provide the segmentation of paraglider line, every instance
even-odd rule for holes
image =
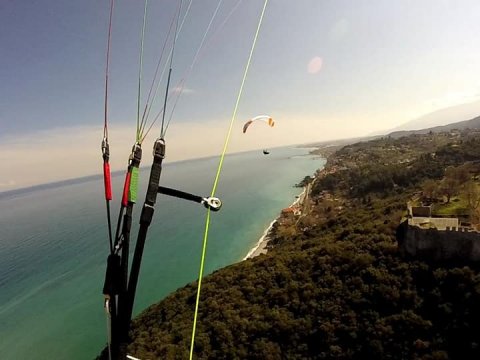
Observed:
[[[170,25],[169,30],[164,42],[156,68],[154,75],[149,92],[147,98],[140,125],[140,133],[143,134],[145,127],[146,123],[147,109],[149,110],[151,106],[150,100],[152,93],[157,77],[158,73],[163,57],[165,51],[166,45],[170,36],[175,20],[175,16],[173,16]],[[153,97],[156,98],[156,90]],[[141,139],[143,143],[143,141],[144,137]],[[155,89],[158,90],[158,87]]]
[[[239,91],[230,123],[224,146],[211,192],[212,198],[215,194],[223,165],[224,158],[227,150],[232,130],[236,116],[241,97],[253,54],[256,44],[263,19],[268,0],[265,0],[256,31],[250,52],[247,62]],[[204,269],[205,260],[210,220],[210,209],[209,209],[206,216],[205,227],[202,250],[201,261],[198,280],[198,286],[195,307],[190,350],[189,359],[192,360],[194,348],[196,327],[198,315],[198,310],[201,291],[201,287]]]
[[[140,58],[140,62],[138,82],[138,86],[137,107],[137,130],[136,139],[137,143],[139,142],[141,138],[140,133],[140,112],[141,90],[141,85],[143,65],[144,40],[145,29],[146,25],[147,10],[148,0],[145,0],[144,11],[142,31],[141,40]]]
[[[172,51],[174,49],[171,49],[161,73],[159,81],[157,82],[157,86],[155,90],[154,95],[148,109],[145,119],[145,126],[148,120],[152,106],[155,101],[157,93],[167,67],[169,58],[173,56]],[[185,13],[179,26],[174,39],[175,40],[177,39],[183,27],[185,21],[189,13],[193,0],[190,0]],[[157,114],[154,120],[149,127],[148,131],[142,138],[145,139],[153,125],[161,114],[162,110]],[[182,4],[180,4],[179,13],[180,14]]]
[[[165,113],[168,98],[169,88],[171,78],[173,59],[176,42],[177,37],[178,33],[178,23],[180,15],[180,11],[182,6],[182,0],[180,0],[180,4],[176,21],[175,30],[170,59],[169,70],[168,78],[167,79],[167,83],[164,101],[162,118],[161,127],[160,138],[164,138],[165,134],[164,133]]]
[[[200,53],[203,48],[206,39],[211,27],[220,7],[224,0],[220,0],[217,5],[206,29],[204,33],[200,44],[195,54],[192,62],[189,68],[188,68],[186,76],[181,79],[180,84],[180,89],[177,95],[171,112],[165,128],[165,134],[167,130],[172,119],[175,108],[182,93],[185,85],[186,79],[190,74],[192,70],[198,59]],[[179,84],[176,88],[178,89]]]
[[[106,205],[110,252],[113,252],[113,245],[111,221],[110,206],[110,200],[112,199],[111,190],[111,178],[109,162],[108,126],[108,94],[109,72],[110,54],[111,34],[114,5],[114,0],[111,0],[110,6],[109,21],[107,43],[106,61],[105,78],[104,112],[104,134],[102,142],[102,155],[104,163],[103,165],[104,177],[105,199]]]

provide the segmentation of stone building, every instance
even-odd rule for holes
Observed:
[[[410,219],[405,221],[398,226],[396,235],[398,245],[401,255],[425,260],[442,261],[454,261],[467,263],[480,261],[480,233],[475,231],[470,231],[462,227],[454,229],[448,229],[440,230],[436,228],[424,228],[414,225],[409,224]]]
[[[470,224],[467,225],[459,221],[458,217],[432,217],[432,210],[431,206],[409,206],[408,212],[409,214],[408,218],[397,227],[397,241],[400,252],[404,256],[417,258],[426,260],[443,261],[447,261],[451,260],[463,262],[475,262],[480,261],[480,233],[475,230]]]

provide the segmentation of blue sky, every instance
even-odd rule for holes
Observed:
[[[231,147],[232,151],[363,135],[396,126],[427,113],[450,106],[478,100],[480,93],[480,48],[477,43],[480,36],[480,2],[473,0],[383,1],[379,0],[269,0],[240,107]],[[66,1],[62,0],[21,1],[5,0],[0,3],[0,155],[1,160],[14,157],[14,169],[8,174],[0,174],[0,191],[43,182],[98,173],[101,165],[99,145],[102,135],[105,58],[109,0]],[[169,144],[168,161],[220,153],[263,2],[259,0],[242,0],[224,27],[219,26],[240,0],[223,0],[208,36],[205,48],[187,81],[185,91],[179,101],[167,139]],[[134,138],[140,37],[144,2],[140,0],[116,0],[113,25],[110,80],[109,125],[111,130],[112,168],[123,169]],[[189,67],[219,0],[194,0],[177,42],[172,79],[174,86]],[[173,0],[149,0],[144,56],[143,101],[148,89],[158,57],[179,1]],[[263,112],[272,115],[277,125],[274,131],[259,128],[247,138],[241,134],[241,122]],[[41,170],[50,161],[59,164],[57,174],[47,174]],[[34,171],[38,175],[26,177],[24,166]],[[160,109],[162,100],[160,95],[154,109]],[[183,0],[183,14],[190,1]],[[153,136],[145,146],[151,147]]]

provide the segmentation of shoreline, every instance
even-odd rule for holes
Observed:
[[[262,235],[254,246],[249,250],[247,254],[242,260],[243,261],[257,256],[262,254],[266,254],[268,250],[266,248],[270,239],[271,230],[272,230],[275,223],[277,223],[281,216],[281,215],[276,217],[264,231]],[[289,207],[291,207],[296,205],[303,200],[306,195],[306,187],[304,186],[302,191],[298,196]]]
[[[247,254],[242,260],[243,261],[257,256],[261,254],[265,254],[267,252],[266,247],[266,246],[270,239],[269,238],[270,233],[274,225],[278,220],[278,217],[271,222],[269,226],[265,229],[263,234],[257,242],[254,247],[251,248]]]

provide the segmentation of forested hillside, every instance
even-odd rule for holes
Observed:
[[[467,180],[476,181],[479,170],[480,142],[478,133],[465,131],[440,134],[426,134],[397,139],[386,138],[346,146],[330,156],[326,168],[316,176],[309,199],[312,203],[311,212],[292,223],[285,222],[277,226],[268,254],[224,268],[207,277],[203,285],[194,357],[200,359],[480,359],[480,267],[475,264],[436,264],[400,258],[395,236],[397,226],[406,212],[406,202],[415,197],[424,196],[426,182],[435,181],[440,193],[445,187],[447,170],[469,165]],[[129,353],[141,359],[188,359],[196,288],[194,283],[179,290],[141,314],[134,322]],[[452,198],[463,191],[461,184],[455,188]]]

